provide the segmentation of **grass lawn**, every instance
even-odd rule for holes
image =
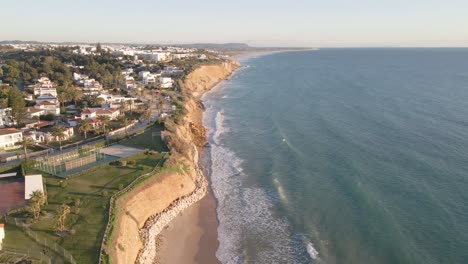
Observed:
[[[81,133],[76,133],[75,135],[68,140],[63,140],[61,143],[62,147],[63,146],[73,143],[79,142],[85,139],[83,134]],[[61,146],[60,145],[59,141],[52,141],[47,144],[50,146],[57,147]],[[88,138],[93,135],[91,133],[88,133]]]
[[[99,252],[102,239],[103,233],[107,224],[108,206],[108,202],[111,196],[121,188],[126,186],[137,177],[152,170],[162,157],[162,155],[146,155],[141,153],[121,160],[134,161],[136,165],[129,165],[124,167],[105,164],[75,175],[65,180],[51,176],[45,176],[48,198],[48,205],[44,207],[46,215],[42,216],[40,220],[31,226],[31,229],[52,240],[62,246],[70,252],[78,263],[97,263],[99,256]],[[68,204],[71,208],[71,212],[66,222],[66,227],[70,231],[70,235],[61,237],[54,233],[54,217],[56,209],[63,203]],[[78,207],[74,202],[80,199],[80,204]]]
[[[161,152],[169,151],[165,143],[161,140],[160,133],[164,129],[164,125],[155,124],[149,129],[143,133],[132,138],[128,140],[124,140],[118,143],[125,146],[143,149],[147,149],[154,150]]]
[[[29,255],[32,263],[40,263],[41,253],[47,250],[47,254],[53,258],[58,263],[64,262],[61,256],[50,250],[46,249],[24,233],[20,228],[6,223],[5,228],[5,232],[6,236],[3,242],[3,249],[6,251],[13,252],[21,254]],[[0,258],[0,263],[4,263],[1,260],[1,255]]]

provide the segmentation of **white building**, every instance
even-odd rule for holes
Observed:
[[[148,60],[155,61],[159,62],[166,61],[170,58],[170,52],[154,52],[144,51],[140,51],[135,54],[140,58]]]
[[[16,144],[22,140],[22,132],[23,131],[12,128],[2,128],[4,129],[0,129],[0,149],[8,150],[13,149],[19,148],[20,146]]]
[[[52,88],[54,85],[54,83],[50,81],[50,79],[46,77],[42,77],[36,81],[38,82],[38,83],[40,87],[47,88]]]
[[[39,117],[42,115],[46,115],[46,113],[45,109],[38,108],[34,107],[27,107],[26,110],[27,116],[28,118]]]
[[[36,109],[40,109],[44,110],[45,114],[52,114],[57,116],[60,115],[60,107],[57,101],[56,103],[55,103],[47,101],[42,101],[44,102],[38,103],[34,106]]]
[[[171,88],[173,84],[173,82],[172,78],[168,77],[160,77],[159,80],[161,88]]]
[[[44,193],[44,189],[43,184],[42,175],[38,174],[36,175],[26,175],[24,176],[25,182],[25,193],[24,197],[27,201],[28,200],[30,199],[33,192],[35,191],[39,191],[43,193]]]
[[[147,75],[143,77],[143,80],[142,80],[145,85],[152,84],[150,83],[155,83],[156,81],[156,79],[154,75],[150,74],[151,75]]]
[[[50,94],[45,94],[38,96],[36,99],[36,104],[39,104],[46,101],[50,103],[58,103],[58,101],[56,97]]]
[[[100,116],[108,116],[110,120],[114,120],[115,119],[119,116],[120,112],[120,110],[119,109],[109,108],[87,108],[82,111],[81,116],[81,120],[89,119],[93,119]]]
[[[57,92],[56,88],[35,87],[34,90],[34,95],[38,96],[43,95],[51,95],[55,97],[57,96]]]
[[[14,125],[14,122],[11,113],[11,108],[4,108],[0,109],[0,128],[2,128],[6,126],[10,126]]]

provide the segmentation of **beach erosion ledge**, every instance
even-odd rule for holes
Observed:
[[[235,61],[224,61],[216,64],[204,65],[198,67],[179,82],[184,100],[184,115],[178,122],[166,121],[167,141],[171,154],[165,165],[166,169],[159,174],[153,177],[124,196],[118,199],[116,209],[116,217],[113,242],[107,250],[112,263],[159,263],[157,251],[158,247],[157,236],[171,221],[185,209],[203,198],[207,191],[208,183],[199,166],[200,152],[207,142],[206,135],[202,122],[203,107],[200,100],[202,95],[230,76],[241,65]]]

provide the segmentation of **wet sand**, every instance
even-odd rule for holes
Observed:
[[[210,189],[204,198],[187,209],[170,223],[170,224],[159,236],[160,245],[158,254],[160,263],[165,264],[188,263],[202,263],[204,264],[219,263],[215,255],[219,244],[217,237],[217,226],[218,224],[216,216],[216,201]]]

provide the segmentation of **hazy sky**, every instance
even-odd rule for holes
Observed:
[[[229,1],[219,0],[135,0],[131,1],[107,0],[0,0],[0,40],[74,41],[93,42],[193,43],[198,42],[244,42],[256,46],[316,46],[320,47],[363,46],[468,46],[468,0],[281,0],[233,0]]]

